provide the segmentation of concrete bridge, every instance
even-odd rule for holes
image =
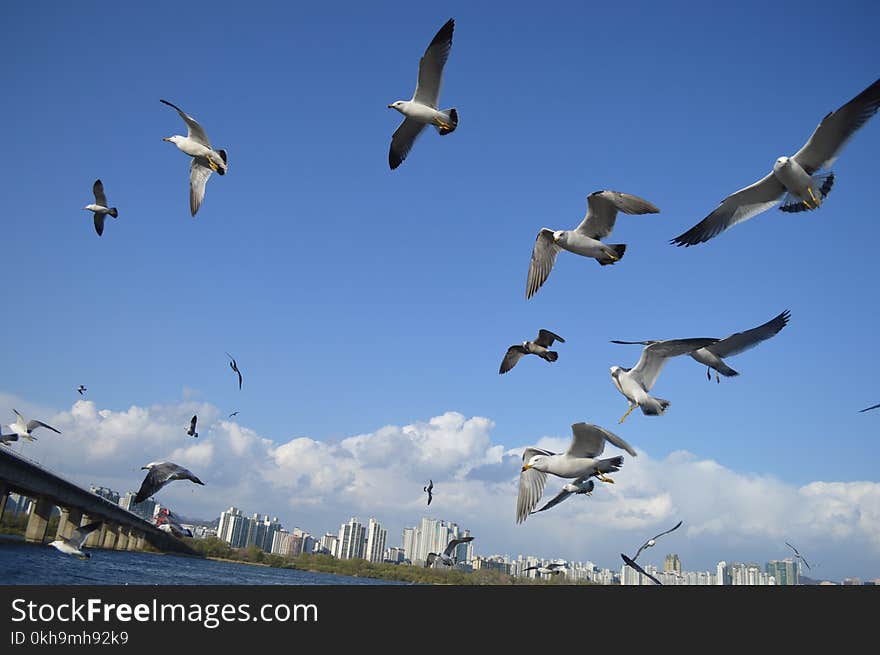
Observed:
[[[33,502],[27,525],[25,539],[30,542],[41,543],[45,540],[50,517],[56,505],[61,512],[55,539],[61,536],[69,537],[78,526],[95,521],[103,521],[102,526],[88,537],[85,546],[130,551],[143,550],[148,542],[156,550],[196,554],[189,546],[133,513],[46,469],[37,463],[5,447],[0,447],[0,521],[3,516],[9,494],[14,493],[31,498]]]

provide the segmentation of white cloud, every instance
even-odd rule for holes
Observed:
[[[601,566],[618,567],[620,552],[634,551],[644,540],[684,519],[683,529],[664,539],[646,561],[659,563],[666,552],[678,552],[687,570],[712,569],[718,560],[763,562],[788,555],[783,541],[793,542],[819,566],[813,574],[818,577],[880,577],[880,483],[817,481],[798,487],[771,476],[735,471],[682,450],[656,459],[641,450],[637,458],[626,455],[623,470],[613,476],[616,484],[599,484],[592,497],[574,497],[551,511],[530,517],[524,524],[515,525],[514,512],[521,449],[529,444],[504,444],[493,441],[493,421],[452,412],[406,426],[387,426],[332,443],[301,436],[277,443],[240,424],[223,419],[215,406],[189,399],[174,405],[133,406],[123,411],[99,410],[92,401],[78,400],[69,411],[50,412],[3,394],[5,404],[26,409],[62,430],[61,436],[43,430],[37,443],[16,444],[15,449],[78,482],[104,484],[123,492],[140,486],[142,464],[166,458],[192,469],[207,486],[173,483],[158,494],[159,500],[184,515],[212,518],[228,506],[279,516],[288,527],[298,526],[316,533],[335,529],[350,516],[377,517],[389,530],[388,545],[399,543],[399,530],[426,515],[452,520],[473,531],[477,553],[528,554],[592,561]],[[541,437],[533,444],[558,451],[567,447],[567,435]],[[434,481],[435,501],[426,509],[422,487],[429,477]],[[199,439],[188,437],[184,432],[193,413],[199,414]],[[555,494],[563,482],[550,475],[545,496]]]

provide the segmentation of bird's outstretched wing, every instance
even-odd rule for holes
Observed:
[[[213,172],[206,159],[198,157],[193,157],[191,161],[190,182],[190,202],[191,214],[194,218],[203,201],[207,182]]]
[[[618,211],[628,214],[638,214],[659,213],[659,209],[651,203],[634,195],[608,190],[592,192],[588,197],[588,209],[584,219],[574,230],[592,239],[600,239],[609,236],[613,229]]]
[[[643,349],[640,359],[630,374],[646,391],[650,391],[668,358],[689,353],[716,342],[716,338],[691,338],[685,339],[658,341],[651,343]]]
[[[103,185],[101,180],[97,179],[94,183],[93,188],[93,193],[95,198],[96,204],[107,207],[107,200],[105,194]]]
[[[425,124],[406,118],[393,134],[389,152],[389,165],[392,170],[397,168],[407,157],[416,139],[424,129]]]
[[[548,228],[542,228],[537,236],[531,257],[527,278],[526,295],[527,299],[532,297],[545,282],[554,266],[556,258],[560,249],[553,239],[553,231]]]
[[[516,364],[527,352],[525,348],[521,345],[514,345],[509,347],[503,359],[499,369],[499,374],[504,374],[513,368]]]
[[[27,424],[28,433],[38,427],[46,428],[59,434],[61,434],[61,432],[55,428],[49,425],[38,420],[30,420]]]
[[[575,493],[571,492],[563,488],[559,493],[539,509],[530,512],[530,514],[535,514],[552,508],[559,504]]]
[[[769,321],[755,328],[733,334],[705,348],[717,356],[722,358],[738,354],[747,350],[778,333],[788,323],[790,316],[789,310],[785,310]]]
[[[447,545],[443,553],[448,557],[450,557],[457,546],[462,543],[466,543],[474,540],[474,536],[469,536],[451,540]]]
[[[606,440],[610,442],[617,447],[625,450],[633,456],[637,456],[636,451],[623,439],[611,432],[593,424],[579,422],[572,425],[572,440],[566,454],[573,457],[598,457],[604,450]]]
[[[699,223],[684,233],[672,239],[671,243],[680,246],[690,246],[705,242],[731,227],[769,209],[778,203],[785,190],[784,186],[772,172],[757,182],[730,195],[721,202],[718,207]]]
[[[425,568],[430,568],[433,564],[436,558],[437,558],[437,554],[432,552],[427,555],[425,564]]]
[[[539,501],[543,493],[547,478],[546,474],[533,468],[520,472],[516,514],[516,522],[521,523],[535,507]],[[549,451],[529,447],[523,451],[523,464],[527,463],[534,455],[539,454],[550,455]]]
[[[871,406],[861,410],[858,411],[863,412],[864,412],[875,409],[880,408],[880,404],[876,404],[876,405]]]
[[[163,99],[160,99],[161,102],[175,109],[186,124],[188,128],[188,132],[187,137],[209,148],[212,148],[211,144],[206,133],[200,124],[193,118],[184,112],[177,106]]]
[[[449,19],[440,29],[432,40],[420,61],[417,86],[413,98],[415,102],[437,109],[442,80],[443,69],[451,49],[454,26],[454,19]]]
[[[71,535],[68,539],[69,543],[77,548],[77,550],[81,549],[90,534],[102,526],[102,521],[96,521],[98,522],[93,522],[80,527],[73,531]]]
[[[537,337],[534,342],[536,344],[548,348],[552,346],[554,341],[559,341],[560,343],[564,343],[565,339],[546,329],[540,329]]]
[[[848,141],[880,108],[880,78],[855,97],[838,109],[826,115],[806,143],[792,158],[810,175],[821,168],[830,168]]]
[[[646,571],[639,565],[633,560],[626,556],[625,554],[621,553],[620,555],[627,566],[629,566],[638,572],[648,577],[657,584],[662,586],[662,584],[657,578],[650,574]]]

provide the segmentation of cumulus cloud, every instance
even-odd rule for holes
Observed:
[[[143,463],[167,459],[192,469],[207,485],[200,487],[182,482],[169,485],[156,498],[183,515],[213,518],[228,506],[279,517],[288,528],[298,526],[317,534],[334,531],[351,516],[378,518],[389,531],[388,545],[399,545],[401,529],[429,516],[451,520],[473,531],[477,553],[563,557],[618,568],[621,552],[633,553],[646,538],[683,520],[684,526],[646,556],[648,562],[661,563],[666,552],[678,552],[687,570],[713,569],[717,560],[763,562],[788,556],[784,541],[794,542],[818,566],[815,577],[838,578],[850,575],[880,578],[880,483],[817,481],[799,487],[771,476],[736,471],[683,450],[657,458],[642,450],[636,458],[626,455],[623,470],[613,476],[617,484],[598,484],[592,497],[573,497],[553,510],[529,517],[523,525],[514,524],[514,511],[522,449],[531,444],[559,452],[567,447],[568,435],[547,435],[530,444],[504,444],[493,439],[494,422],[485,417],[467,417],[454,411],[409,425],[384,427],[332,442],[301,435],[279,443],[221,415],[214,405],[189,399],[172,405],[134,406],[118,411],[97,408],[92,401],[80,400],[68,410],[57,412],[28,405],[22,399],[0,394],[5,404],[29,410],[62,430],[62,436],[44,432],[36,443],[18,443],[13,448],[82,484],[102,484],[123,492],[139,488]],[[435,502],[428,509],[421,489],[429,477],[434,481]],[[199,414],[199,439],[189,437],[184,433],[193,413]],[[555,494],[564,482],[550,475],[544,497]]]

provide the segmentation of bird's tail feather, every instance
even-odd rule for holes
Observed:
[[[117,218],[118,217],[118,213],[117,208],[113,207],[114,208],[109,209],[108,214],[112,216],[113,218]]]
[[[648,396],[646,401],[640,405],[642,411],[644,415],[662,415],[670,404],[670,401],[660,398]]]
[[[613,252],[614,256],[613,257],[607,255],[596,259],[602,266],[613,264],[615,263],[623,257],[626,249],[626,244],[608,244],[606,247]]]
[[[216,151],[221,157],[223,161],[224,165],[223,167],[217,166],[215,170],[221,176],[225,174],[226,170],[227,158],[227,154],[224,148]]]
[[[455,107],[441,111],[444,121],[450,126],[447,128],[436,126],[440,135],[446,135],[452,133],[457,128],[458,122],[458,113]]]
[[[541,355],[546,361],[553,362],[557,361],[558,357],[558,353],[555,351],[547,351]]]
[[[619,471],[624,459],[623,456],[618,456],[600,460],[598,468],[599,472],[603,473],[607,473]]]
[[[821,199],[824,199],[830,192],[835,180],[835,176],[833,172],[818,174],[812,176],[814,189],[818,190]],[[799,197],[787,192],[779,209],[784,212],[793,213],[808,211],[816,207],[807,207]]]
[[[722,362],[713,368],[717,371],[722,375],[728,377],[732,377],[737,376],[740,374],[735,370],[726,365],[726,364]]]

